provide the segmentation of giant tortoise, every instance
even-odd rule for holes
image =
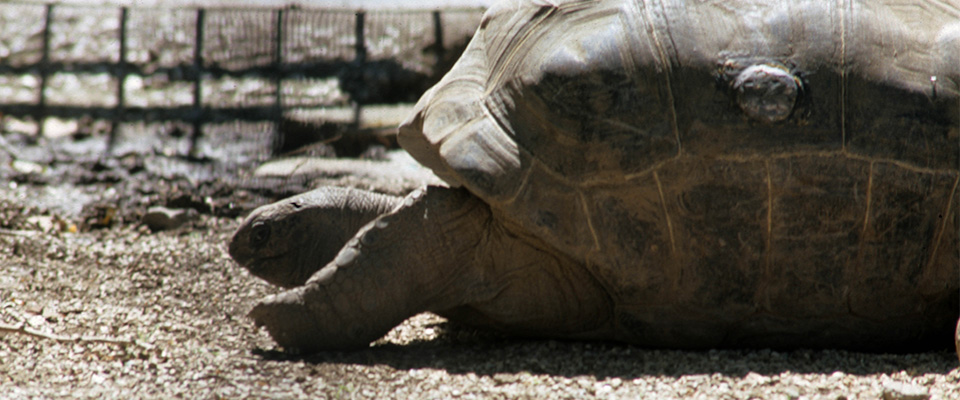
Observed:
[[[290,289],[264,299],[250,314],[282,347],[305,352],[364,347],[410,316],[429,309],[459,323],[521,336],[622,341],[650,347],[689,348],[739,347],[824,348],[894,351],[949,346],[960,308],[960,247],[958,243],[958,156],[960,152],[960,5],[931,0],[707,0],[502,1],[487,11],[469,47],[452,70],[419,100],[414,113],[399,129],[400,145],[450,186],[425,188],[401,199],[355,190],[325,188],[260,208],[249,216],[230,242],[230,255],[253,274]]]

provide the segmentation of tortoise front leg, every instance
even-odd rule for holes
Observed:
[[[310,278],[305,285],[265,299],[249,313],[258,326],[264,326],[280,346],[305,352],[330,349],[338,350],[365,347],[410,316],[423,311],[436,311],[456,321],[515,334],[570,338],[615,338],[608,321],[612,307],[607,294],[582,266],[569,257],[547,250],[534,239],[517,234],[493,214],[489,206],[465,190],[430,187],[425,192],[409,195],[396,211],[382,216],[365,226],[330,263]]]
[[[476,275],[475,251],[482,247],[490,216],[489,207],[464,190],[431,187],[407,196],[396,211],[382,216],[363,227],[346,245],[332,261],[312,276],[305,285],[264,299],[250,313],[256,324],[265,327],[277,343],[286,349],[306,352],[360,348],[379,338],[407,318],[421,311],[456,307],[475,296],[471,293],[482,279]]]

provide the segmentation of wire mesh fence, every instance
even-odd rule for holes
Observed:
[[[192,138],[189,152],[193,154],[205,126],[229,121],[278,122],[293,114],[316,115],[359,128],[366,108],[382,104],[413,102],[452,65],[476,28],[483,11],[479,9],[362,11],[296,8],[136,8],[25,3],[0,3],[0,110],[3,120],[39,135],[67,121],[105,121],[109,131],[108,150],[127,123],[172,123],[183,125]]]

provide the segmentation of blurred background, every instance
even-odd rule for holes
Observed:
[[[388,160],[396,148],[395,127],[407,116],[420,95],[448,71],[468,43],[489,0],[387,1],[248,1],[63,1],[54,3],[22,0],[0,3],[0,166],[0,175],[8,189],[27,192],[39,206],[82,220],[81,227],[108,226],[116,221],[139,221],[151,206],[187,207],[205,214],[237,216],[259,204],[330,182],[313,180],[317,174],[331,176],[349,175],[349,167],[315,167],[310,177],[284,170],[259,175],[254,170],[267,160],[294,157]],[[346,182],[350,185],[401,194],[417,184],[378,185]]]

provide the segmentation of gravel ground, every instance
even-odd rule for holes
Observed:
[[[799,351],[789,352],[724,350],[704,352],[649,350],[620,344],[519,340],[448,326],[442,318],[429,314],[417,315],[365,351],[298,357],[275,351],[268,335],[255,329],[243,315],[255,300],[273,290],[233,265],[222,245],[238,222],[234,219],[204,217],[191,229],[154,233],[135,225],[78,234],[26,233],[0,235],[2,314],[5,324],[23,324],[26,331],[62,336],[62,341],[19,332],[0,335],[0,397],[161,398],[283,397],[360,398],[634,398],[647,395],[662,398],[823,398],[960,398],[960,373],[955,356],[949,352],[900,355],[866,354],[837,351]],[[17,209],[17,199],[6,194],[1,203],[5,214]]]

